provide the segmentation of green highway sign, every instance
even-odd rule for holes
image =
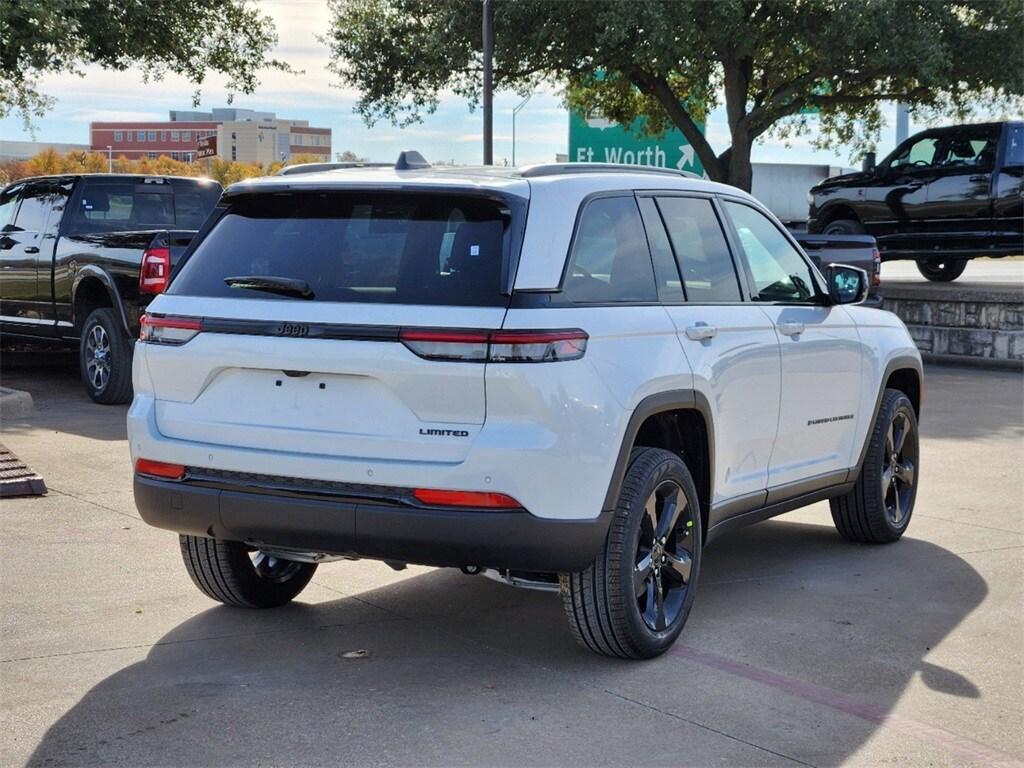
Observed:
[[[599,117],[588,118],[576,112],[570,112],[569,121],[569,162],[592,162],[646,165],[690,171],[703,175],[704,169],[693,148],[678,129],[669,130],[661,137],[644,136],[644,118],[639,118],[629,126],[624,126]]]

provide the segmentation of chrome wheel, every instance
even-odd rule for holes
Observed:
[[[902,525],[911,508],[917,465],[916,440],[907,440],[913,425],[904,411],[897,411],[890,424],[886,435],[883,458],[882,489],[886,515],[891,523],[898,527]]]
[[[106,387],[110,379],[111,371],[111,354],[110,341],[106,331],[101,324],[95,324],[89,330],[87,335],[85,355],[86,371],[89,383],[98,392],[102,392]]]
[[[691,579],[693,560],[693,513],[680,486],[675,481],[667,480],[658,486],[645,504],[633,574],[634,591],[643,621],[652,630],[663,631],[678,618],[685,602]]]
[[[249,554],[256,574],[262,579],[273,582],[285,582],[301,569],[302,563],[283,559],[266,553],[261,550],[255,550]]]

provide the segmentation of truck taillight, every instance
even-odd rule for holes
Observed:
[[[180,345],[189,341],[202,330],[202,320],[198,318],[175,317],[144,314],[140,319],[140,330],[139,341],[148,343],[172,345]]]
[[[171,269],[169,248],[164,247],[148,248],[144,253],[142,258],[139,281],[139,289],[141,293],[150,294],[160,294],[166,289]]]
[[[587,333],[579,329],[559,330],[503,330],[499,331],[444,329],[403,329],[399,335],[402,343],[415,354],[426,359],[466,362],[537,363],[575,360],[584,357],[588,338]]]
[[[880,251],[876,248],[873,251],[873,271],[871,277],[871,283],[872,287],[877,287],[881,285],[880,273],[881,263]]]

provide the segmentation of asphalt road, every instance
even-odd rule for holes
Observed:
[[[73,373],[59,368],[7,370],[4,384],[33,392],[37,411],[25,422],[4,423],[0,439],[47,479],[49,496],[0,503],[0,765],[633,765],[1020,765],[1024,757],[1024,379],[1017,373],[934,368],[928,371],[923,427],[921,491],[908,535],[896,545],[868,548],[840,540],[822,503],[731,535],[708,547],[695,608],[674,652],[645,663],[613,661],[591,655],[573,645],[555,595],[520,591],[451,570],[412,568],[399,573],[373,561],[325,564],[296,604],[275,611],[251,612],[217,606],[195,591],[179,559],[175,535],[145,527],[133,508],[123,408],[95,406],[82,394]]]

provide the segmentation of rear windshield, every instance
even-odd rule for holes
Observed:
[[[488,198],[449,194],[287,193],[237,199],[196,249],[168,290],[171,294],[241,298],[408,304],[498,306],[508,302],[501,289],[510,213],[502,203]],[[231,287],[224,280],[242,277],[299,281],[309,288],[305,298],[243,286],[244,280]]]
[[[85,183],[72,215],[69,230],[76,234],[84,234],[152,229],[199,229],[218,201],[222,189],[215,183],[172,179],[146,182],[143,178],[130,179],[89,179]]]

